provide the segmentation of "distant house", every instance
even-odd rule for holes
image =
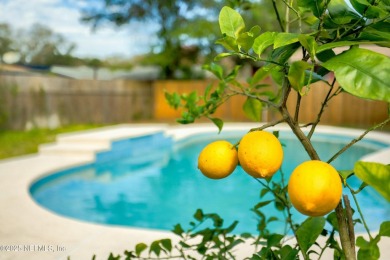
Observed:
[[[4,64],[0,64],[0,74],[11,75],[25,75],[29,76],[30,75],[35,75],[40,74],[43,72],[48,72],[50,67],[41,68],[39,69],[34,67],[21,65],[15,64],[6,64],[2,63]]]
[[[157,66],[135,66],[129,71],[124,75],[118,78],[124,79],[139,80],[155,80],[159,78],[160,74],[160,68]]]
[[[146,67],[136,66],[130,70],[112,70],[105,68],[99,68],[95,70],[92,68],[85,66],[74,67],[56,66],[52,66],[51,71],[52,73],[63,76],[76,79],[90,79],[105,80],[122,79],[145,80],[153,80],[159,77],[159,70],[157,67],[149,66]]]

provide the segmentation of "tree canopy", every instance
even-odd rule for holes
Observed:
[[[193,63],[197,58],[200,51],[206,51],[209,46],[210,38],[219,29],[215,20],[205,18],[209,13],[212,18],[218,12],[220,5],[220,1],[208,0],[197,1],[187,0],[122,0],[101,0],[99,5],[94,5],[83,10],[83,21],[91,23],[94,29],[107,22],[118,26],[123,26],[135,21],[157,24],[157,32],[144,32],[154,34],[159,38],[157,46],[154,46],[154,51],[153,55],[148,57],[150,63],[158,64],[161,68],[161,78],[174,78],[178,68],[184,68],[186,59]]]
[[[60,65],[74,65],[81,61],[72,55],[76,45],[66,40],[65,37],[52,31],[51,29],[41,24],[33,24],[30,28],[26,29],[15,30],[8,24],[4,23],[0,25],[0,58],[3,58],[4,54],[11,52],[19,53],[20,58],[19,62],[24,64],[39,65],[51,65],[55,64]]]
[[[281,5],[272,1],[224,0],[201,0],[197,1],[187,0],[101,0],[95,2],[82,10],[82,21],[91,24],[93,29],[97,29],[101,26],[108,24],[116,26],[126,26],[133,22],[151,23],[156,25],[157,31],[145,32],[158,37],[157,46],[152,46],[150,54],[145,57],[145,63],[161,66],[161,78],[191,78],[196,77],[191,70],[191,66],[200,62],[206,62],[217,53],[222,50],[220,46],[215,44],[219,30],[217,17],[222,6],[227,5],[240,11],[250,24],[258,24],[266,30],[280,30],[279,25],[274,23],[274,16],[270,15],[273,11],[273,4]],[[290,28],[298,28],[293,23]],[[129,40],[134,40],[129,34]],[[280,16],[286,16],[282,12]]]

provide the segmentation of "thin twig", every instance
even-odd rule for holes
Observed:
[[[313,123],[310,131],[308,135],[308,137],[310,140],[314,132],[316,127],[320,121],[323,113],[327,104],[334,95],[330,96],[331,93],[333,89],[334,85],[336,81],[336,79],[335,77],[326,96],[323,102],[320,110],[317,116],[317,118],[315,122]],[[336,90],[335,94],[337,92]]]
[[[277,193],[269,187],[269,185],[264,184],[260,179],[253,177],[253,178],[265,188],[271,192],[276,198],[278,198],[281,203],[285,206],[287,213],[288,216],[287,221],[290,226],[291,230],[292,230],[296,240],[300,246],[299,240],[296,234],[296,229],[293,222],[292,221],[292,214],[290,210],[290,206],[291,207],[285,199],[285,197],[283,197],[279,194]],[[309,259],[306,253],[302,250],[301,249],[302,256],[303,254],[304,259]]]
[[[373,238],[371,234],[362,212],[358,202],[354,191],[347,182],[346,185],[349,189],[350,191],[357,208],[358,211],[361,219],[363,223],[363,225],[366,230],[368,235],[369,235],[370,239],[374,239]]]
[[[298,122],[299,117],[299,113],[301,101],[301,97],[302,98],[299,92],[297,92],[297,100],[295,112],[294,119],[294,121]]]
[[[248,132],[259,131],[263,130],[270,127],[274,126],[283,122],[285,122],[285,118],[283,118],[281,119],[267,123],[259,127],[250,129]],[[239,145],[240,141],[239,141],[233,145],[233,147],[237,147]]]
[[[326,1],[322,10],[323,10],[323,11],[320,18],[319,19],[319,23],[317,29],[318,33],[316,35],[315,39],[317,42],[318,38],[322,35],[321,34],[323,28],[326,12],[326,11],[328,7],[329,2],[330,4],[330,0],[329,0],[327,1]]]
[[[390,122],[390,115],[387,119],[380,123],[368,129],[362,134],[358,137],[354,139],[349,143],[345,146],[328,160],[327,163],[331,163],[333,161],[339,156],[352,146],[354,144],[358,142],[363,139],[365,135],[366,135],[370,132],[376,129],[384,126],[388,123]]]
[[[248,93],[247,92],[239,91],[233,88],[229,87],[229,90],[234,93],[237,94],[242,95],[259,100],[259,101],[268,105],[275,108],[279,108],[277,107],[279,106],[274,103],[265,99],[260,98],[259,96]]]
[[[271,122],[267,123],[259,127],[250,129],[249,132],[258,131],[260,131],[270,127],[274,126],[283,122],[285,122],[286,119],[284,118]]]
[[[285,32],[285,30],[280,16],[279,13],[278,9],[276,5],[276,0],[272,0],[273,7],[278,21],[280,27],[282,32]]]
[[[239,54],[239,55],[243,57],[248,58],[254,61],[259,62],[269,63],[274,64],[279,66],[284,67],[285,65],[276,61],[272,60],[262,59],[258,57],[242,51],[241,51],[237,53]]]

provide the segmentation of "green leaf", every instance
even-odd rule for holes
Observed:
[[[293,249],[292,247],[288,245],[284,245],[281,249],[280,251],[281,257],[281,259],[286,260],[295,260],[297,255],[299,251],[297,249]]]
[[[267,201],[263,201],[258,203],[253,207],[256,209],[258,209],[267,205],[271,203],[272,201],[273,200],[269,200]]]
[[[196,104],[199,100],[199,98],[196,91],[192,91],[191,93],[187,94],[182,94],[182,97],[180,97],[188,103],[184,106],[191,108],[196,105]]]
[[[228,82],[229,82],[235,79],[236,78],[241,67],[240,65],[236,65],[232,71],[225,77],[225,81]]]
[[[257,37],[258,34],[260,34],[261,28],[260,26],[256,25],[252,27],[249,32],[250,33],[252,37]]]
[[[339,230],[337,218],[336,214],[334,211],[332,212],[326,217],[326,221],[336,230],[338,231]]]
[[[325,223],[325,218],[323,217],[309,217],[300,225],[296,232],[296,234],[299,245],[304,252],[307,252],[309,248],[313,245],[318,237],[321,233],[324,227]]]
[[[207,214],[207,217],[211,219],[212,219],[214,227],[222,227],[223,223],[224,220],[217,214]]]
[[[346,185],[346,182],[347,178],[348,178],[354,174],[354,171],[352,170],[341,170],[343,171],[338,171],[339,174],[342,178],[344,185]]]
[[[260,30],[261,30],[259,26],[253,26],[250,31],[239,34],[239,36],[237,40],[237,44],[242,48],[247,51],[248,51],[252,48],[254,41],[254,40],[260,32]]]
[[[274,221],[278,221],[279,220],[277,217],[273,216],[270,216],[272,217],[268,218],[267,223],[269,223]]]
[[[160,241],[159,240],[152,242],[152,244],[150,246],[149,253],[153,253],[152,252],[157,256],[159,256],[161,251]]]
[[[116,256],[112,255],[114,254],[112,253],[111,252],[108,258],[108,260],[120,260],[121,258],[121,256],[120,255]]]
[[[259,100],[254,98],[248,97],[243,106],[243,110],[246,116],[250,119],[254,121],[259,122],[261,121],[262,111],[262,104]]]
[[[219,133],[221,132],[224,124],[223,120],[222,120],[218,118],[213,118],[209,117],[209,118],[214,124],[215,125],[218,127]]]
[[[275,49],[281,47],[294,43],[299,41],[298,38],[300,34],[294,33],[279,33],[275,36],[274,43],[274,47]]]
[[[210,92],[213,86],[212,84],[208,84],[204,92],[203,99],[206,103],[207,102]]]
[[[236,55],[235,53],[221,53],[217,55],[214,59],[214,61],[218,61],[224,58],[231,56]]]
[[[181,237],[183,236],[181,235],[185,232],[184,231],[180,224],[176,224],[174,227],[174,229],[172,231],[173,233],[180,236]]]
[[[305,71],[311,67],[311,65],[304,61],[297,61],[292,63],[289,69],[288,75],[288,79],[293,89],[300,93],[302,95],[304,94],[302,90],[305,85],[305,81],[306,75]]]
[[[335,56],[336,56],[335,52],[331,49],[324,50],[320,52],[318,50],[320,48],[317,48],[316,58],[317,57],[319,61],[324,62],[325,62],[334,57]],[[325,71],[329,72],[328,70]],[[321,74],[324,75],[326,74]]]
[[[279,245],[281,240],[284,236],[280,234],[275,234],[277,233],[273,234],[272,234],[267,237],[267,246],[270,247],[271,247]]]
[[[356,245],[361,248],[364,249],[368,249],[370,247],[369,242],[364,239],[363,237],[359,236],[356,240]]]
[[[355,174],[358,178],[372,187],[382,195],[386,200],[390,201],[390,165],[386,165],[378,163],[366,162],[359,161],[355,163],[354,170]]]
[[[264,67],[259,68],[251,78],[249,83],[250,83],[251,87],[252,86],[256,85],[257,83],[265,79],[269,74],[269,69],[267,67],[263,66]]]
[[[376,6],[372,5],[371,3],[366,0],[350,0],[350,2],[356,11],[357,11],[362,15],[364,14],[365,17],[371,19],[379,18],[388,15],[388,12],[386,12],[386,3],[383,3],[384,1],[376,3],[378,5]]]
[[[309,8],[317,18],[320,18],[325,8],[325,6],[326,0],[298,0],[298,6],[304,8]]]
[[[277,48],[273,50],[270,58],[275,61],[276,61],[281,64],[282,64],[286,63],[301,45],[299,44],[301,43],[293,43],[283,47]]]
[[[233,9],[227,6],[226,6],[221,9],[221,11],[219,15],[219,23],[222,34],[225,34],[236,39],[241,32],[245,29],[245,24],[243,19],[239,13]]]
[[[383,21],[371,25],[370,27],[366,27],[357,39],[357,40],[362,41],[371,41],[381,46],[390,47],[390,22]]]
[[[299,41],[302,45],[309,53],[310,56],[312,60],[314,60],[318,46],[316,42],[314,37],[309,35],[302,34],[298,36]]]
[[[253,49],[254,52],[260,56],[258,57],[260,57],[264,50],[268,47],[274,44],[274,42],[275,38],[278,33],[274,32],[265,32],[259,36],[254,40]]]
[[[160,241],[163,248],[164,248],[169,252],[171,252],[172,248],[172,244],[171,239],[161,239]]]
[[[360,13],[361,14],[363,14],[370,4],[367,0],[350,0],[350,2],[356,11]]]
[[[170,106],[171,106],[175,109],[176,109],[180,106],[181,100],[181,99],[179,94],[175,92],[171,94],[166,91],[164,92],[165,98]]]
[[[239,222],[238,221],[234,221],[230,226],[225,229],[224,228],[224,233],[227,234],[231,232],[235,229]]]
[[[379,231],[379,235],[384,236],[390,237],[390,221],[386,221],[381,223]]]
[[[344,90],[358,97],[383,101],[390,102],[390,58],[386,56],[369,50],[357,48],[352,48],[352,49],[334,57],[323,63],[324,67],[334,72],[338,81]]]
[[[260,198],[264,197],[269,191],[269,189],[265,188],[263,188],[260,193]]]
[[[340,25],[351,23],[360,19],[360,18],[347,4],[344,0],[333,0],[328,3],[327,9],[329,16],[333,23]]]
[[[144,250],[148,247],[145,243],[138,243],[135,247],[135,252],[138,257],[139,257]]]
[[[217,40],[216,43],[221,45],[228,50],[234,51],[235,52],[239,52],[239,47],[237,42],[235,38],[228,36],[226,36],[222,38]]]
[[[380,255],[380,251],[378,245],[377,245],[380,239],[380,236],[377,236],[373,239],[369,241],[366,241],[363,237],[359,236],[356,240],[356,245],[360,248],[357,255],[357,259],[360,260],[364,260],[368,259],[373,260],[379,259]]]
[[[380,43],[382,41],[337,41],[339,42],[334,42],[325,44],[318,46],[317,50],[317,54],[322,52],[328,50],[339,47],[351,46],[354,45],[371,45],[376,43]]]
[[[194,215],[194,218],[199,221],[202,221],[204,217],[203,211],[201,209],[197,209]]]
[[[183,111],[181,115],[182,118],[177,119],[176,121],[181,124],[189,124],[194,122],[195,120],[195,119],[191,114],[186,111]]]
[[[221,66],[217,64],[212,62],[212,63],[204,65],[203,68],[204,69],[209,71],[213,73],[218,79],[222,80],[223,78],[223,70],[222,66]]]
[[[312,84],[318,81],[324,80],[322,76],[316,73],[310,69],[311,70],[306,70],[304,71],[305,75],[304,84],[305,86],[308,85]],[[309,65],[312,66],[314,65]]]

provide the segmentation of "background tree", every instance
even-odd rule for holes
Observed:
[[[17,35],[19,40],[16,49],[18,49],[21,55],[21,61],[22,63],[38,65],[50,65],[55,63],[59,59],[63,57],[70,56],[76,47],[74,43],[68,42],[62,35],[54,33],[51,29],[43,25],[39,24],[35,24],[27,30],[20,30]],[[68,59],[62,59],[62,61],[66,61]]]
[[[211,57],[218,51],[214,44],[219,31],[217,15],[222,6],[227,4],[233,7],[249,4],[249,1],[235,0],[228,1],[208,0],[193,1],[188,0],[102,0],[98,6],[92,5],[83,10],[83,21],[91,23],[94,29],[106,23],[110,23],[119,26],[123,26],[135,21],[156,24],[158,28],[155,35],[159,38],[156,46],[152,46],[152,51],[146,57],[146,63],[161,66],[161,78],[194,77],[189,70],[188,62],[193,64],[197,62],[202,61],[200,57],[206,58]],[[177,74],[178,71],[182,73]]]
[[[4,23],[0,25],[0,61],[2,61],[4,54],[8,52],[14,52],[20,55],[19,63],[23,64],[40,65],[77,65],[85,63],[81,59],[76,57],[72,54],[76,47],[76,45],[66,40],[65,37],[60,34],[53,32],[50,28],[40,24],[33,24],[30,28],[17,30],[8,24]]]
[[[93,70],[93,79],[95,79],[95,81],[98,77],[98,71],[101,66],[102,68],[103,62],[101,60],[94,58],[92,59],[90,59],[86,60],[86,65],[92,68]]]
[[[226,5],[236,9],[245,17],[249,25],[254,24],[260,25],[263,30],[280,31],[279,25],[273,21],[275,17],[269,14],[273,12],[273,5],[283,5],[282,1],[267,1],[227,0],[223,1],[213,0],[202,0],[196,1],[184,0],[101,0],[99,4],[91,5],[83,10],[83,21],[91,23],[94,29],[107,23],[119,26],[124,26],[135,21],[156,24],[158,28],[156,34],[159,40],[155,46],[151,46],[151,52],[145,56],[143,64],[159,65],[161,69],[161,78],[198,78],[191,68],[196,63],[208,63],[218,53],[222,51],[222,47],[214,44],[218,37],[219,30],[218,21],[218,13],[222,6]],[[298,21],[294,22],[289,27],[298,29]],[[278,14],[284,19],[289,13],[282,12]],[[242,63],[241,59],[234,59],[234,63]],[[251,64],[256,68],[256,64]]]
[[[14,41],[12,37],[12,30],[9,25],[5,23],[1,23],[0,26],[0,61],[3,62],[3,60],[2,59],[4,54],[10,51],[13,51],[13,43]]]

